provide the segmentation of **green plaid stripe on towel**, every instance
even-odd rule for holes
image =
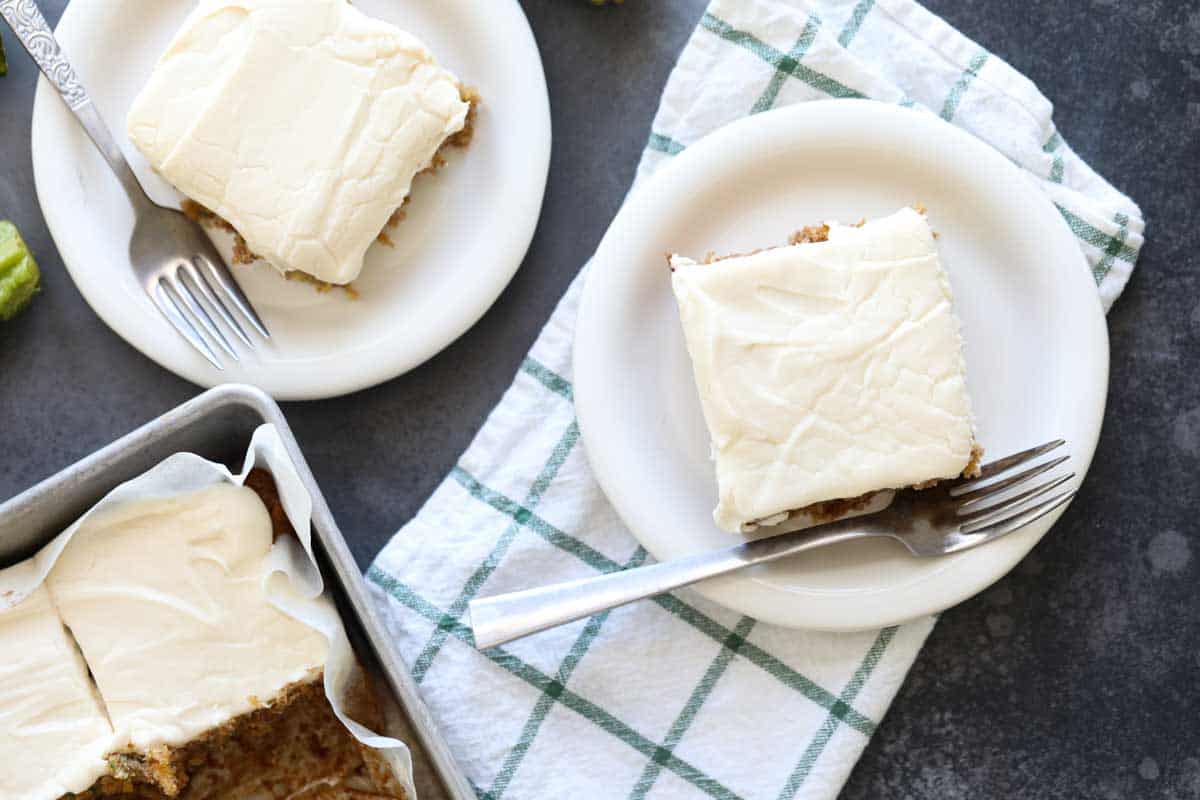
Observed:
[[[446,738],[482,798],[835,798],[935,622],[928,618],[870,633],[839,635],[777,629],[716,606],[687,590],[615,610],[481,654],[474,649],[464,613],[471,598],[636,566],[648,559],[605,500],[589,470],[573,413],[571,346],[581,282],[576,280],[541,334],[508,392],[453,471],[426,505],[384,550],[367,574],[398,646]],[[868,97],[929,110],[985,139],[1022,168],[1052,200],[1080,241],[1106,308],[1116,299],[1133,269],[1143,239],[1139,208],[1080,161],[1053,127],[1050,104],[1027,79],[910,0],[718,0],[707,10],[669,79],[639,171],[639,180],[703,135],[742,116],[786,104],[831,97]]]

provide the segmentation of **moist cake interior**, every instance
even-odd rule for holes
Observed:
[[[163,761],[149,765],[138,759],[113,757],[114,775],[102,778],[90,789],[80,794],[64,796],[64,800],[289,800],[395,800],[406,796],[379,754],[357,742],[335,716],[319,681],[297,687],[277,702],[242,717],[210,735],[171,752]],[[353,694],[351,714],[364,724],[377,729],[381,722],[370,686],[361,683]],[[171,783],[174,793],[163,790],[164,777]]]

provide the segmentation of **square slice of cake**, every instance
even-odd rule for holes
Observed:
[[[974,468],[977,453],[960,330],[946,273],[939,262],[934,236],[924,216],[908,207],[892,215],[853,226],[830,224],[805,229],[790,245],[700,262],[678,255],[671,256],[672,282],[715,459],[719,501],[713,517],[721,529],[739,533],[783,521],[788,515],[828,501],[852,499],[877,490],[912,487],[958,476]]]
[[[188,197],[228,223],[244,239],[246,249],[282,271],[299,271],[331,284],[347,284],[359,274],[366,251],[408,196],[414,176],[432,165],[442,144],[465,128],[471,102],[456,76],[440,66],[423,43],[399,28],[364,15],[345,0],[202,0],[175,36],[133,104],[127,120],[128,136],[157,172]]]

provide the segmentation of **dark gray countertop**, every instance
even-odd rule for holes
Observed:
[[[1200,493],[1196,489],[1200,455],[1200,237],[1193,219],[1200,200],[1200,3],[1169,0],[1129,3],[1106,0],[930,0],[928,6],[1033,79],[1056,104],[1059,129],[1083,158],[1141,204],[1149,223],[1148,242],[1130,286],[1111,314],[1112,378],[1105,428],[1089,479],[1058,527],[1017,570],[984,594],[946,612],[844,792],[846,798],[913,797],[1200,798]],[[593,9],[582,0],[525,0],[545,62],[554,115],[555,143],[545,211],[528,257],[511,285],[478,325],[426,365],[385,385],[338,400],[286,406],[286,412],[360,563],[364,565],[444,477],[502,393],[555,302],[599,240],[628,187],[665,79],[703,5],[702,0],[630,0],[620,9]],[[106,328],[81,299],[60,263],[35,199],[30,163],[29,118],[36,72],[6,31],[11,74],[0,82],[0,217],[14,219],[41,261],[46,287],[30,311],[0,331],[0,498],[7,498],[196,393],[196,389],[145,359]],[[45,0],[47,15],[56,20],[64,2]]]

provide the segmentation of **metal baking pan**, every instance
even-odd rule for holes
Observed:
[[[188,451],[238,470],[254,429],[265,422],[275,425],[312,499],[312,522],[315,550],[321,570],[340,610],[356,654],[367,669],[384,677],[404,713],[415,740],[407,741],[414,752],[414,781],[426,800],[441,794],[453,800],[475,800],[475,794],[438,731],[404,663],[390,645],[386,630],[377,615],[362,576],[278,405],[263,392],[251,386],[228,384],[207,391],[0,505],[0,567],[30,556],[116,486],[139,475],[174,453]]]

